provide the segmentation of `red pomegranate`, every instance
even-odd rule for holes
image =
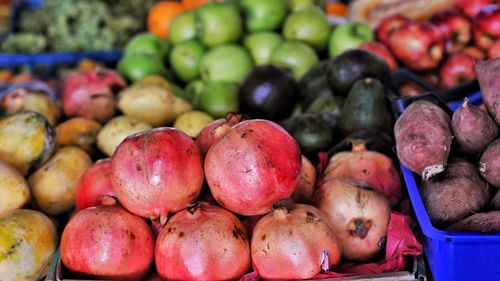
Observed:
[[[195,141],[198,146],[203,157],[205,157],[208,150],[216,141],[222,137],[229,131],[231,127],[247,119],[245,115],[230,113],[228,113],[225,118],[218,119],[213,121],[206,126],[198,135]]]
[[[244,226],[232,213],[220,207],[201,202],[193,205],[175,214],[166,224],[161,231],[156,243],[155,258],[157,271],[162,278],[169,280],[237,280],[249,270],[251,262],[250,257],[250,247]]]
[[[75,201],[76,209],[79,210],[94,206],[112,204],[116,202],[116,194],[112,186],[111,179],[111,163],[110,158],[99,160],[92,165],[82,176],[78,184],[76,191]]]
[[[153,261],[154,249],[154,238],[151,229],[143,219],[130,213],[121,207],[117,206],[99,206],[81,210],[72,217],[63,231],[61,242],[61,258],[64,265],[73,273],[94,276],[102,279],[125,280],[140,280],[145,277]]]
[[[384,154],[374,151],[367,150],[364,142],[357,140],[352,142],[352,152],[341,152],[336,154],[331,157],[324,173],[324,182],[334,178],[350,178],[362,181],[367,183],[387,197],[390,201],[392,205],[396,205],[399,201],[402,195],[400,178],[392,160]]]
[[[125,80],[115,71],[103,68],[96,68],[91,70],[74,72],[65,77],[62,88],[62,95],[63,111],[66,117],[84,117],[95,120],[101,123],[104,123],[113,117],[115,113],[115,102],[114,93],[127,86]]]
[[[236,213],[243,215],[259,215],[270,211],[274,203],[291,196],[298,182],[301,165],[301,155],[299,147],[293,138],[280,126],[270,121],[257,119],[245,121],[235,126],[223,137],[210,148],[205,159],[205,170],[207,182],[214,197],[220,205]]]
[[[308,204],[311,200],[315,189],[316,177],[316,170],[314,166],[306,157],[302,155],[300,175],[299,181],[292,195],[292,200],[296,203],[303,203]]]
[[[193,202],[199,195],[203,181],[203,168],[200,154],[198,148],[190,137],[176,129],[164,127],[137,133],[126,138],[117,148],[111,159],[111,175],[113,187],[120,203],[131,212],[140,216],[151,219],[161,224],[165,222],[168,214],[184,209],[188,204]]]
[[[306,279],[312,278],[323,270],[331,269],[339,264],[342,253],[342,247],[339,239],[332,229],[323,213],[314,207],[308,205],[296,204],[289,207],[279,207],[259,220],[254,229],[251,245],[252,261],[255,269],[264,280],[270,279],[277,280]]]
[[[325,182],[316,192],[314,196],[315,206],[326,214],[331,225],[335,232],[341,240],[343,253],[343,258],[347,260],[361,262],[369,260],[379,254],[385,245],[389,222],[391,209],[388,200],[381,194],[365,183],[354,180],[336,178]]]

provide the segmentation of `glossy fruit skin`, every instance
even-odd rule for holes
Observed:
[[[210,48],[223,44],[232,43],[238,41],[243,32],[243,25],[241,17],[238,10],[234,5],[219,3],[208,3],[196,10],[195,20],[196,18],[197,33],[198,37],[203,44]]]
[[[254,32],[271,30],[279,28],[286,15],[286,0],[276,0],[272,1],[266,0],[241,0],[241,6],[243,11],[246,15],[246,20],[245,24],[248,31],[253,33]]]
[[[256,66],[264,65],[269,63],[273,52],[283,41],[282,36],[276,33],[272,32],[267,32],[258,32],[247,35],[244,39],[243,44],[248,50],[251,55],[254,62]]]
[[[333,30],[330,36],[328,45],[329,49],[329,53],[332,58],[348,50],[357,48],[362,44],[368,42],[373,41],[375,36],[372,30],[366,25],[362,23],[354,22],[350,23],[348,22],[337,27]]]
[[[124,280],[141,280],[147,273],[153,261],[154,249],[154,239],[152,231],[146,222],[141,218],[130,213],[121,207],[117,206],[100,206],[85,209],[80,211],[70,219],[63,232],[61,242],[61,259],[64,265],[71,271],[77,273],[96,276],[102,278]]]
[[[500,38],[500,6],[496,5],[494,8],[481,10],[475,17],[473,21],[473,36],[475,44],[479,47],[486,51],[493,46],[494,42]]]
[[[455,5],[455,6],[470,18],[474,18],[481,10],[481,9],[490,4],[494,4],[494,0],[456,0]]]
[[[283,34],[286,40],[294,40],[303,42],[313,47],[317,50],[321,50],[326,46],[330,33],[330,26],[324,13],[322,10],[316,7],[310,7],[293,13],[288,16],[283,26]]]
[[[77,188],[75,198],[75,208],[78,210],[110,203],[116,202],[116,194],[112,186],[111,177],[111,158],[107,158],[96,161],[89,169],[87,169],[80,179]]]
[[[170,25],[174,17],[178,14],[184,11],[185,9],[182,3],[171,1],[160,1],[155,4],[149,11],[147,21],[148,31],[164,39],[168,39]]]
[[[293,138],[283,129],[278,125],[270,121],[257,119],[242,122],[234,127],[223,137],[210,148],[205,158],[205,170],[207,182],[214,197],[220,205],[236,213],[243,215],[259,215],[270,211],[275,203],[287,197],[291,196],[299,179],[301,164],[301,156],[299,147]]]
[[[237,280],[249,270],[251,262],[250,257],[250,247],[245,228],[238,218],[228,211],[220,207],[201,202],[187,208],[175,214],[162,229],[156,243],[155,257],[156,267],[160,276],[167,280]]]
[[[459,85],[465,82],[472,80],[476,77],[475,67],[476,61],[472,56],[465,54],[462,53],[458,54],[454,54],[448,57],[441,67],[440,72],[441,88],[451,88]]]
[[[488,52],[488,58],[491,59],[500,58],[500,39],[497,39],[490,48]]]
[[[253,67],[253,61],[248,51],[241,46],[234,44],[229,44],[225,45],[221,45],[211,49],[202,57],[200,65],[200,71],[202,79],[206,82],[224,82],[241,83],[251,71]]]
[[[288,117],[292,113],[299,90],[293,76],[285,70],[272,65],[266,65],[254,69],[247,77],[240,88],[239,93],[239,99],[241,106],[240,111],[254,118],[261,118],[273,121],[278,121]]]
[[[100,68],[90,70],[81,72],[74,72],[68,75],[63,81],[62,94],[63,111],[66,117],[73,117],[78,116],[96,120],[101,123],[104,123],[113,117],[115,113],[115,107],[114,92],[127,86],[125,80],[116,72],[112,70]]]
[[[312,278],[325,268],[332,269],[339,264],[342,253],[342,247],[339,239],[329,224],[325,214],[313,206],[299,204],[295,204],[288,208],[278,208],[261,218],[254,227],[251,244],[252,252],[252,259],[255,269],[264,280],[278,280],[307,279]],[[322,264],[322,257],[325,251],[328,253],[328,264]]]
[[[175,16],[172,20],[169,31],[169,41],[173,44],[177,44],[186,41],[191,40],[195,40],[196,36],[195,11],[188,10],[180,13]]]
[[[361,45],[360,48],[366,50],[379,56],[384,59],[389,66],[392,71],[396,70],[398,67],[398,65],[394,57],[387,47],[383,44],[379,42],[373,41],[375,42],[368,42]]]
[[[111,175],[113,187],[120,203],[131,212],[143,217],[154,220],[160,219],[160,223],[164,223],[168,214],[181,210],[196,199],[200,192],[203,181],[203,170],[201,158],[199,151],[193,140],[179,130],[172,128],[165,127],[137,133],[126,138],[117,148],[111,159]]]
[[[394,205],[398,204],[402,194],[401,189],[401,181],[398,173],[391,159],[385,155],[376,151],[367,150],[363,142],[354,142],[352,151],[348,152],[341,152],[332,156],[324,172],[324,182],[334,178],[350,178],[366,182],[385,196]]]
[[[26,209],[17,209],[0,218],[0,259],[0,276],[2,280],[23,281],[29,280],[36,281],[43,277],[50,264],[57,247],[58,240],[56,227],[51,219],[40,212]]]
[[[444,38],[442,34],[436,26],[430,23],[425,22],[423,23],[410,23],[399,28],[394,31],[389,38],[389,45],[396,58],[403,62],[405,65],[413,70],[420,71],[432,70],[438,66],[444,56]]]
[[[404,15],[400,14],[397,14],[390,16],[383,19],[379,24],[375,31],[376,37],[379,41],[387,45],[389,44],[389,38],[392,33],[397,29],[400,27],[405,25],[411,22],[409,18]]]
[[[444,36],[445,40],[446,48],[447,52],[451,53],[459,51],[465,48],[472,36],[472,28],[470,20],[463,13],[456,9],[449,9],[434,15],[431,19],[431,22],[437,26],[440,30]]]

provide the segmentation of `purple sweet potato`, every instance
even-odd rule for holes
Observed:
[[[500,138],[492,142],[486,149],[483,153],[480,159],[479,166],[479,170],[484,179],[492,185],[500,189]]]
[[[477,107],[468,103],[468,99],[466,98],[462,106],[454,112],[451,123],[451,125],[454,135],[459,147],[459,150],[467,154],[474,154],[482,152],[490,143],[496,139],[499,133],[499,129],[496,123],[487,112],[481,110]]]
[[[432,222],[437,225],[448,225],[456,222],[480,210],[488,203],[490,198],[488,186],[479,175],[475,166],[461,159],[458,159],[448,165],[444,173],[438,178],[434,178],[425,183],[422,190],[423,200]]]
[[[493,211],[489,212],[481,213],[474,214],[460,221],[453,224],[447,228],[447,231],[456,232],[474,232],[491,233],[500,231],[500,211]]]
[[[452,139],[452,133],[450,125],[450,119],[446,112],[436,105],[427,101],[416,101],[409,106],[403,113],[396,122],[395,127],[395,132],[397,155],[401,162],[410,170],[421,175],[424,180],[427,180],[433,176],[442,172],[445,168],[450,150]]]
[[[500,210],[500,191],[498,191],[491,201],[490,205],[491,205],[492,208],[496,210]]]
[[[500,78],[500,58],[492,59],[476,63],[476,68],[477,78],[480,86],[482,98],[485,105],[487,109],[490,114],[494,119],[496,123],[500,125]]]

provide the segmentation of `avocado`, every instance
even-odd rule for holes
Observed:
[[[315,114],[310,114],[303,113],[282,121],[281,125],[292,135],[299,145],[303,154],[312,154],[321,151],[325,151],[329,149],[333,142],[334,131],[328,123],[322,119],[321,115]]]
[[[355,82],[345,100],[342,110],[340,125],[342,131],[346,136],[354,132],[367,129],[375,129],[390,132],[392,128],[392,119],[386,103],[385,94],[385,88],[379,80],[374,78],[365,78]]]
[[[342,53],[331,60],[328,67],[328,81],[334,92],[344,96],[348,94],[351,87],[356,81],[362,78],[371,77],[380,80],[383,84],[388,85],[391,71],[387,63],[380,57],[367,51],[359,49],[353,49]]]
[[[307,109],[304,113],[313,113],[320,114],[323,120],[327,122],[332,128],[338,128],[340,119],[341,118],[342,108],[344,101],[344,97],[338,96],[321,96],[312,102],[312,103]]]

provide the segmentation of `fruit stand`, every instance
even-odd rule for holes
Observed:
[[[493,0],[385,0],[381,1],[353,0],[0,0],[0,281],[159,280],[343,280],[414,281],[497,280],[500,241],[500,2]]]

